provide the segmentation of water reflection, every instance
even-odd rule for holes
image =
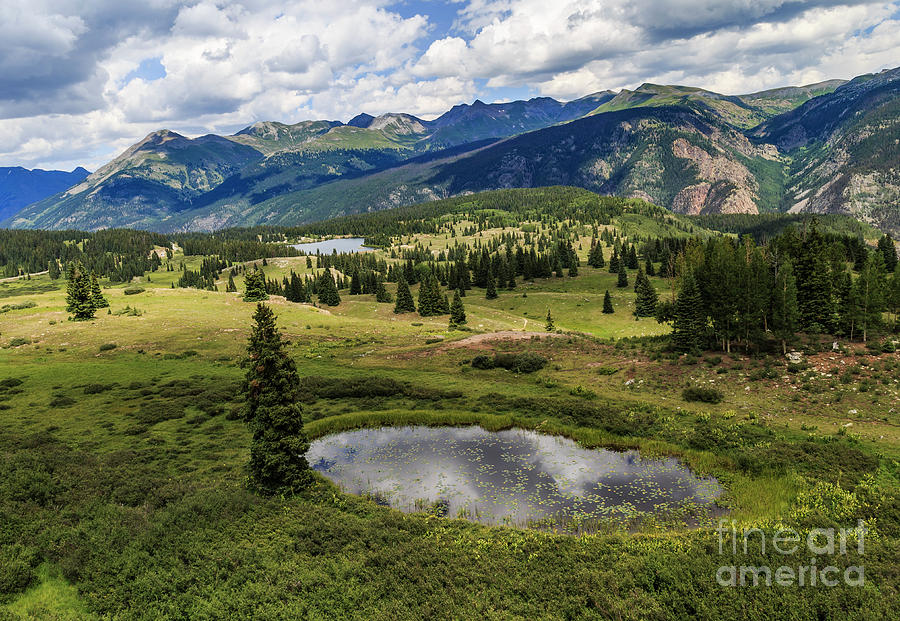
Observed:
[[[493,433],[473,425],[469,427],[389,427],[346,432],[327,436],[313,442],[307,457],[313,466],[350,493],[371,495],[400,510],[426,510],[455,517],[467,517],[485,523],[529,524],[553,521],[622,519],[644,514],[665,515],[686,507],[709,505],[722,491],[716,480],[697,476],[673,458],[643,458],[635,451],[585,450],[569,439],[516,429]]]
[[[339,253],[350,253],[365,252],[372,249],[364,246],[364,238],[357,238],[339,238],[315,242],[296,244],[291,246],[309,255],[322,254],[332,254],[335,250]]]

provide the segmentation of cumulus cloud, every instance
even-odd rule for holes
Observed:
[[[546,0],[455,0],[448,5],[457,15],[451,28],[438,29],[448,8],[429,1],[351,0],[341,3],[301,0],[146,0],[140,4],[109,0],[5,0],[0,6],[0,165],[98,167],[112,154],[161,126],[191,134],[232,131],[258,120],[348,119],[358,113],[409,112],[429,119],[458,103],[503,96],[506,88],[569,99],[598,90],[632,88],[643,82],[684,83],[732,93],[853,75],[896,65],[900,2],[857,0]],[[139,68],[150,60],[165,71],[142,73]],[[439,9],[442,20],[428,18]]]

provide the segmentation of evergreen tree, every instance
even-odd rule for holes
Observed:
[[[790,261],[785,261],[780,268],[776,276],[772,300],[772,330],[776,337],[781,341],[783,353],[786,354],[786,343],[794,338],[799,326],[799,311],[797,301],[797,293],[796,282],[793,272],[793,267]]]
[[[48,264],[48,270],[50,279],[55,280],[59,279],[61,276],[61,272],[58,261],[56,259],[52,259]]]
[[[555,327],[553,319],[551,313],[550,309],[548,307],[547,317],[546,315],[545,332],[551,332],[555,331]]]
[[[252,435],[249,469],[251,486],[265,494],[299,491],[311,482],[311,476],[305,455],[309,448],[309,442],[304,430],[299,391],[300,380],[295,364],[286,351],[287,342],[283,340],[276,326],[274,312],[266,305],[258,302],[247,350],[248,355],[243,363],[246,373],[243,390],[247,400],[243,408],[243,416],[249,427]]]
[[[336,284],[329,268],[326,268],[318,279],[317,288],[318,300],[320,304],[331,306],[336,306],[340,304],[341,300]]]
[[[419,315],[424,317],[440,315],[449,312],[449,308],[440,290],[440,285],[435,274],[432,272],[422,280],[419,291],[417,308]]]
[[[414,312],[416,310],[416,306],[409,288],[409,286],[405,278],[401,275],[398,285],[397,295],[394,312],[398,314],[410,312]]]
[[[383,279],[379,276],[376,281],[375,292],[376,302],[383,303],[389,303],[393,301],[392,297],[385,287]]]
[[[638,259],[635,248],[634,244],[631,244],[625,259],[626,266],[630,269],[638,269],[639,265]]]
[[[91,302],[95,309],[106,308],[110,306],[108,301],[103,294],[96,274],[92,273],[90,278],[91,296]]]
[[[885,268],[887,272],[893,273],[898,263],[898,259],[894,242],[890,235],[884,234],[879,240],[877,247],[878,251],[882,253],[884,261]]]
[[[655,268],[653,263],[648,256],[645,263],[645,273],[650,277],[656,276]]]
[[[867,342],[869,332],[881,324],[881,314],[884,309],[885,299],[886,281],[884,275],[884,258],[880,253],[871,253],[853,286],[856,292],[859,326],[863,334],[863,342]]]
[[[604,296],[602,312],[605,314],[610,314],[614,313],[613,307],[610,294],[607,289]]]
[[[69,263],[67,277],[68,281],[67,286],[66,310],[73,314],[73,318],[78,321],[92,319],[96,311],[91,290],[91,281],[83,265],[79,262]]]
[[[454,297],[450,309],[450,318],[449,325],[451,329],[467,323],[465,311],[459,290],[455,290]]]
[[[246,272],[244,278],[245,292],[243,297],[244,301],[251,302],[256,302],[268,299],[268,294],[266,288],[266,282],[264,274],[258,267],[254,267],[254,270]]]
[[[362,288],[360,276],[359,271],[354,271],[352,275],[350,287],[350,295],[357,295],[361,294]]]
[[[692,273],[688,272],[683,279],[681,289],[675,303],[674,310],[672,339],[675,349],[685,352],[694,352],[700,349],[704,334],[706,321],[700,289]]]
[[[226,292],[236,292],[237,288],[233,277],[233,273],[229,272],[229,277],[228,282],[226,288]]]
[[[488,274],[486,286],[486,299],[496,299],[498,296],[495,283],[495,280],[492,272],[489,272]]]
[[[620,266],[620,260],[618,256],[618,246],[613,246],[613,252],[609,264],[609,273],[614,274],[619,272]]]
[[[656,291],[652,284],[644,273],[642,269],[639,269],[636,281],[636,291],[635,316],[640,317],[651,317],[655,315],[658,298]]]
[[[815,220],[801,243],[795,267],[798,293],[797,295],[801,329],[807,332],[820,333],[832,328],[831,319],[834,313],[832,298],[832,280],[828,262],[825,242],[818,230]]]
[[[591,246],[588,257],[588,265],[595,268],[602,268],[605,263],[601,246],[595,239]]]
[[[624,261],[618,261],[618,274],[617,287],[624,288],[628,286],[628,281],[626,269]]]

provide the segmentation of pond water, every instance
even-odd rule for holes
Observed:
[[[338,238],[316,242],[294,244],[291,246],[310,255],[321,254],[332,254],[335,250],[339,253],[348,253],[365,252],[372,249],[364,246],[363,246],[365,239],[353,237],[351,238]]]
[[[326,436],[313,442],[307,455],[311,465],[349,493],[369,495],[379,502],[404,511],[423,511],[449,517],[463,517],[484,523],[523,526],[580,528],[610,520],[621,521],[652,515],[663,516],[709,508],[722,491],[715,479],[698,477],[674,458],[643,458],[635,451],[587,450],[570,439],[517,429],[491,433],[480,427],[412,427],[408,426],[350,431]]]

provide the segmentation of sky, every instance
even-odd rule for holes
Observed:
[[[154,130],[166,128],[191,136],[209,133],[230,134],[257,121],[348,120],[359,113],[407,112],[429,120],[459,103],[506,101],[543,95],[567,101],[601,90],[632,89],[645,82],[691,85],[731,95],[854,76],[900,65],[900,1],[780,0],[408,0],[397,2],[373,0],[141,0],[3,0],[0,4],[0,166],[70,170],[81,164],[92,171]]]

